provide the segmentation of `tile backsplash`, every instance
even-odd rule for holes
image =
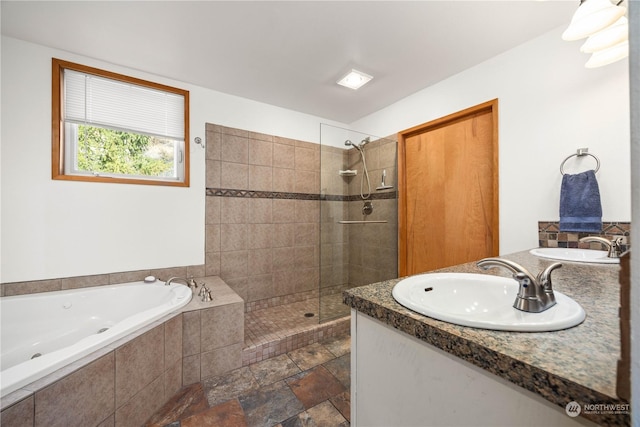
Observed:
[[[623,237],[623,241],[621,245],[623,252],[630,248],[630,222],[603,222],[602,232],[598,233],[572,232],[563,232],[559,231],[559,221],[539,221],[538,225],[539,247],[546,247],[574,248],[591,249],[602,249],[601,243],[585,243],[579,242],[579,239],[588,236],[598,236],[606,238],[610,240],[615,237]]]

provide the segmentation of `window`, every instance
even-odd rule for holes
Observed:
[[[183,90],[60,60],[54,58],[52,62],[52,178],[66,180],[181,186],[189,186],[189,91]]]

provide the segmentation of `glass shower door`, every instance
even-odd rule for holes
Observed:
[[[342,303],[342,290],[397,277],[398,260],[397,193],[396,181],[397,171],[397,144],[395,138],[385,138],[323,124],[321,128],[320,257],[320,322],[349,315],[349,308]]]

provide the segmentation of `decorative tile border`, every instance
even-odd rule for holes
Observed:
[[[316,200],[339,201],[354,201],[361,200],[361,195],[326,195],[306,193],[277,192],[271,191],[261,191],[215,188],[206,188],[206,196],[228,197],[251,198],[299,200]],[[397,191],[389,191],[391,192],[373,193],[368,198],[372,200],[391,199],[397,198]]]
[[[206,188],[206,196],[230,197],[249,198],[285,199],[304,200],[320,200],[320,194],[298,193],[279,192],[269,191],[263,191],[243,190],[233,189],[211,188]]]
[[[387,192],[372,193],[368,199],[374,200],[393,199],[397,199],[398,197],[397,191],[391,191]],[[361,201],[362,199],[360,195],[351,195],[347,196],[342,196],[347,201]]]
[[[603,227],[601,233],[569,232],[563,232],[559,231],[559,221],[539,221],[538,225],[539,247],[577,248],[590,249],[588,248],[601,249],[601,245],[597,243],[583,243],[578,241],[582,238],[589,236],[598,236],[610,239],[614,237],[622,237],[623,239],[621,246],[623,252],[630,248],[630,234],[631,222],[603,222]]]

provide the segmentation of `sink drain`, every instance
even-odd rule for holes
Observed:
[[[308,317],[308,318],[316,316],[314,315],[316,314],[309,312],[307,313],[306,314],[305,312],[304,317]]]

